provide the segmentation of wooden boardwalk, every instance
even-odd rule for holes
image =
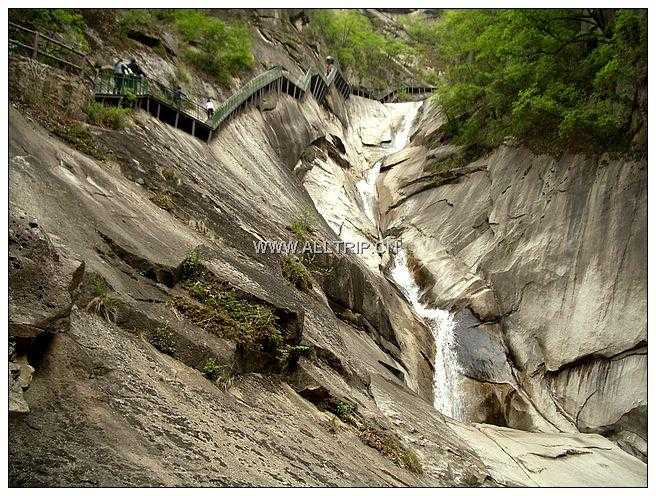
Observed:
[[[323,103],[332,86],[344,100],[354,95],[377,100],[385,103],[395,100],[400,94],[428,95],[435,89],[429,86],[407,85],[374,95],[376,91],[360,87],[352,89],[336,60],[327,75],[321,70],[309,69],[299,81],[281,66],[275,66],[253,78],[218,106],[212,118],[208,119],[204,108],[184,95],[179,95],[163,85],[147,78],[129,75],[114,75],[111,70],[102,72],[93,78],[95,100],[110,105],[129,105],[146,111],[156,118],[201,140],[209,142],[224,123],[245,109],[261,100],[269,92],[285,93],[301,101],[310,94],[319,104]],[[47,63],[78,72],[85,72],[91,65],[86,54],[35,31],[10,22],[9,51],[40,59]]]

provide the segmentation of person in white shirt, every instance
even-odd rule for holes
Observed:
[[[205,104],[205,107],[207,114],[208,119],[211,119],[213,115],[214,111],[214,104],[211,98],[207,98],[207,100]]]

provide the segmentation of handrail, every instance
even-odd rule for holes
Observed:
[[[156,98],[165,102],[185,113],[195,119],[203,122],[207,120],[205,109],[184,95],[177,96],[175,91],[162,85],[158,82],[143,76],[124,74],[116,74],[110,69],[105,69],[98,74],[94,81],[95,89],[95,94],[99,96],[114,96],[132,98],[150,96]]]
[[[274,67],[252,79],[247,83],[237,92],[232,94],[215,112],[214,116],[210,122],[211,126],[215,129],[235,110],[256,92],[272,83],[283,76],[282,67]]]
[[[268,89],[284,90],[294,97],[302,98],[309,90],[318,102],[322,102],[331,86],[335,87],[345,100],[352,94],[366,94],[369,98],[375,92],[362,88],[352,89],[345,77],[338,61],[334,61],[328,74],[315,67],[310,67],[299,81],[281,66],[275,66],[253,78],[225,100],[216,110],[211,119],[207,118],[205,108],[184,95],[178,94],[155,80],[151,80],[144,76],[114,74],[112,70],[96,71],[95,77],[91,78],[95,88],[95,94],[100,97],[117,96],[129,99],[133,98],[152,97],[158,99],[215,131],[223,122],[241,107],[260,96]],[[10,51],[15,48],[28,50],[32,58],[37,58],[39,54],[81,71],[82,67],[57,56],[53,53],[38,47],[41,41],[52,43],[65,50],[82,58],[88,65],[92,65],[86,54],[76,49],[37,31],[9,21],[9,27],[34,36],[32,47],[18,39],[9,38]],[[376,100],[385,101],[400,90],[412,89],[415,94],[433,90],[435,88],[409,85],[386,92]]]
[[[205,124],[213,132],[236,111],[258,97],[267,89],[283,90],[296,97],[302,98],[309,90],[320,103],[323,99],[329,88],[334,85],[339,93],[346,99],[352,94],[367,94],[370,98],[373,91],[361,88],[353,90],[343,74],[339,63],[335,61],[328,74],[315,67],[309,68],[301,79],[297,79],[281,66],[275,66],[256,76],[250,80],[218,106],[210,120],[205,117],[205,109],[185,96],[178,96],[171,90],[158,82],[139,76],[119,75],[107,70],[96,78],[96,94],[101,97],[106,95],[136,97],[152,96],[170,104],[174,108]],[[434,88],[408,85],[404,85],[400,88],[383,93],[377,100],[384,101],[401,90],[412,88],[430,91]]]
[[[82,57],[87,57],[87,54],[80,51],[72,47],[50,37],[38,31],[22,26],[11,21],[7,21],[10,27],[14,27],[20,30],[33,34],[38,34],[40,38],[44,39],[78,55]]]

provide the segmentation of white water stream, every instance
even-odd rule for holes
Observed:
[[[376,183],[379,176],[383,159],[376,162],[365,174],[365,178],[355,183],[357,188],[363,201],[364,211],[367,217],[377,226],[378,223],[376,217],[375,206],[377,202],[377,194]],[[398,130],[394,133],[391,143],[385,148],[392,154],[402,150],[408,143],[413,121],[421,105],[421,102],[410,102],[412,103],[390,104],[388,105],[402,105],[408,107],[408,111],[403,115]]]
[[[405,251],[401,248],[396,254],[390,274],[392,278],[399,286],[411,304],[415,313],[423,320],[430,329],[435,339],[434,375],[433,379],[434,407],[443,414],[456,419],[461,419],[463,408],[458,396],[459,386],[459,377],[457,361],[454,345],[454,336],[453,332],[455,323],[453,317],[448,311],[435,308],[429,308],[420,302],[420,289],[409,270]],[[376,206],[378,197],[376,184],[383,160],[381,158],[365,174],[364,179],[355,184],[361,196],[365,214],[377,228]],[[415,104],[395,104],[408,106],[408,110],[402,118],[398,129],[388,147],[390,153],[398,152],[408,144],[412,124],[420,106],[420,102]]]
[[[452,314],[448,311],[436,308],[428,308],[420,300],[420,289],[409,269],[405,251],[401,248],[397,253],[390,274],[392,278],[401,288],[403,292],[412,305],[415,312],[431,330],[435,341],[433,388],[434,394],[434,407],[443,414],[455,419],[462,419],[463,408],[457,393],[460,388],[457,356],[455,351],[454,332],[455,321]]]

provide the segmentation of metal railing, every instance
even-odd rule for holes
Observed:
[[[281,66],[276,66],[253,78],[227,99],[216,109],[212,118],[208,120],[205,108],[184,95],[167,87],[156,81],[142,76],[114,74],[113,70],[97,71],[93,79],[96,95],[101,97],[118,96],[129,100],[147,97],[157,99],[201,122],[215,130],[227,119],[239,109],[261,97],[267,90],[276,89],[280,91],[284,89],[295,97],[302,98],[309,90],[318,101],[322,102],[331,86],[334,85],[344,99],[348,98],[351,94],[373,97],[374,91],[363,88],[352,89],[344,76],[338,61],[334,61],[328,74],[315,67],[309,69],[299,81]],[[46,58],[49,63],[82,72],[87,67],[93,67],[86,54],[38,31],[17,24],[9,21],[9,54],[22,53],[36,59],[40,57]],[[426,86],[412,85],[405,85],[400,88],[382,93],[376,100],[389,101],[400,92],[414,94],[431,92],[434,88]]]
[[[301,99],[309,90],[318,102],[323,101],[330,87],[334,85],[345,100],[352,94],[372,96],[374,92],[363,88],[353,90],[344,76],[338,63],[335,61],[329,73],[325,74],[323,70],[311,67],[299,81],[281,66],[274,67],[260,74],[249,81],[217,107],[211,119],[207,118],[205,109],[187,97],[176,92],[155,81],[140,76],[115,74],[110,70],[99,74],[96,80],[96,95],[101,96],[123,96],[129,99],[148,96],[156,98],[204,123],[214,131],[234,113],[258,99],[268,90],[285,91]],[[395,96],[398,91],[433,91],[430,87],[404,85],[401,89],[383,92],[377,100],[388,101]]]
[[[217,107],[211,119],[207,118],[205,109],[187,97],[153,80],[139,76],[114,74],[111,70],[100,73],[95,80],[95,91],[97,96],[118,96],[130,98],[153,97],[205,124],[214,131],[233,114],[260,98],[269,90],[285,91],[298,98],[302,98],[309,90],[318,102],[322,102],[330,87],[334,85],[343,98],[348,98],[352,93],[373,95],[373,91],[362,88],[353,90],[341,71],[340,65],[336,61],[328,74],[315,67],[309,69],[299,81],[281,66],[274,67],[260,74],[249,81]],[[381,100],[390,99],[398,90],[384,92]],[[411,86],[404,86],[400,91],[405,91]],[[421,86],[421,90],[433,90]]]
[[[129,101],[136,98],[147,97],[155,98],[201,122],[208,121],[207,116],[204,108],[186,96],[168,88],[158,82],[142,76],[114,73],[112,69],[100,71],[94,82],[95,94],[100,97],[122,97]]]
[[[100,72],[94,82],[95,86],[95,93],[98,95],[121,96],[131,96],[138,97],[148,95],[150,85],[148,79],[140,76],[115,74],[110,70],[106,70]]]
[[[88,66],[91,66],[86,54],[80,51],[38,31],[31,29],[9,21],[8,24],[8,41],[10,54],[22,54],[35,59],[44,58],[48,59],[48,63],[81,72]]]
[[[260,91],[283,77],[283,68],[278,66],[268,70],[252,79],[247,83],[237,92],[233,94],[217,108],[210,123],[211,127],[215,129],[238,108],[245,103],[259,91]]]

